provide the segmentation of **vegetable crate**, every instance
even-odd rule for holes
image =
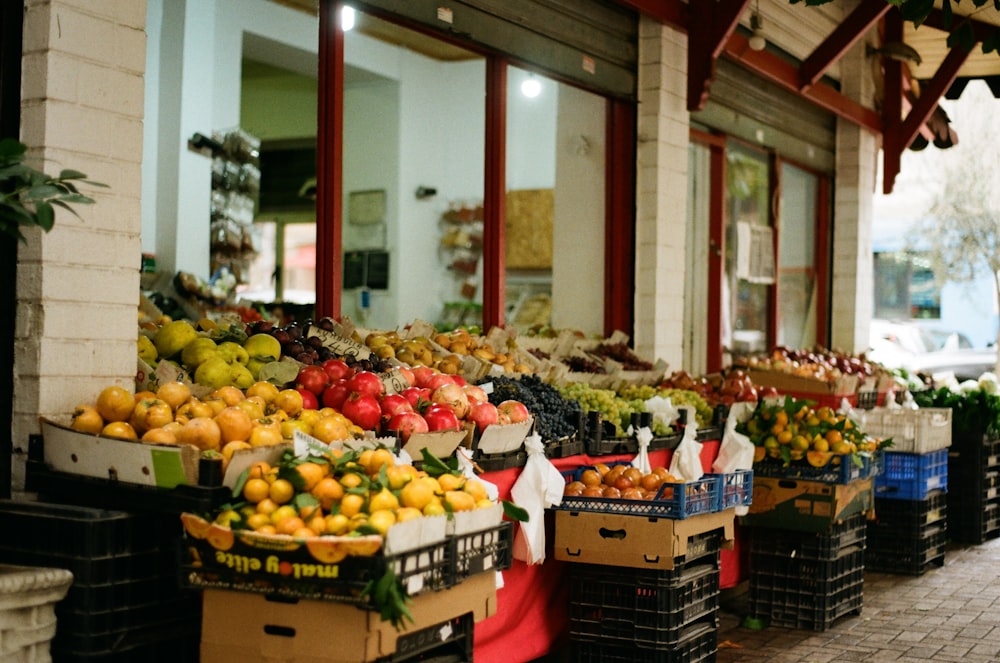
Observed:
[[[924,533],[928,528],[946,526],[948,514],[948,496],[943,490],[931,491],[923,500],[904,500],[876,498],[874,508],[874,519],[866,522],[870,545],[873,536],[908,540],[922,538]]]
[[[648,648],[638,644],[605,638],[597,640],[575,640],[570,643],[574,661],[581,663],[634,663],[637,659],[649,663],[696,663],[716,661],[718,627],[708,622],[698,622],[685,629],[676,645],[668,649]]]
[[[902,500],[924,500],[931,491],[940,490],[946,491],[948,486],[948,450],[944,448],[926,453],[885,452],[885,469],[875,479],[875,497]]]
[[[844,617],[860,614],[863,602],[864,562],[864,546],[850,546],[840,552],[834,560],[820,560],[799,556],[790,558],[786,556],[750,552],[749,615],[770,625],[824,632]]]
[[[944,565],[947,539],[947,529],[944,523],[927,527],[917,536],[906,539],[874,533],[869,538],[869,545],[865,552],[865,568],[869,571],[897,574],[921,575],[932,567],[940,567]]]
[[[879,474],[883,460],[883,452],[878,451],[873,453],[833,454],[824,466],[816,467],[805,460],[793,461],[787,464],[778,459],[767,458],[753,464],[753,472],[760,477],[798,479],[837,484],[848,484],[855,480],[871,478]]]
[[[181,533],[175,516],[158,516],[50,503],[0,500],[0,527],[15,534],[0,541],[0,563],[68,569],[74,576],[65,598],[56,605],[57,626],[50,648],[55,661],[98,658],[105,660],[176,660],[186,649],[196,653],[200,636],[201,601],[199,593],[182,590],[177,581],[178,565],[174,552]],[[172,652],[170,658],[156,658],[166,651]]]
[[[722,510],[722,485],[717,475],[706,474],[701,478],[693,481],[676,483],[669,482],[662,485],[653,499],[646,500],[563,495],[561,505],[552,508],[567,510],[644,515],[655,517],[682,519],[699,514],[715,512]],[[582,466],[562,473],[567,483],[580,479],[584,470],[593,469],[593,466]]]
[[[948,454],[948,470],[951,485],[947,496],[948,506],[948,533],[950,538],[958,542],[978,544],[1000,535],[1000,487],[997,482],[1000,477],[1000,440],[984,435],[961,435],[953,438],[953,443]]]
[[[720,485],[720,509],[724,509],[737,506],[747,506],[752,503],[753,485],[753,470],[737,470],[733,472],[712,474],[706,475],[716,478]]]

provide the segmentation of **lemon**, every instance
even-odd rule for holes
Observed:
[[[188,344],[198,338],[198,334],[194,327],[186,320],[170,321],[159,328],[154,335],[153,341],[160,358],[168,358],[180,352]]]

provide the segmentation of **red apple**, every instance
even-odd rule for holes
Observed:
[[[498,414],[504,415],[509,419],[510,423],[520,423],[527,420],[530,416],[527,407],[519,401],[515,400],[505,400],[497,406]]]
[[[353,393],[344,401],[341,411],[353,423],[366,430],[377,430],[381,416],[381,411],[378,400],[373,396],[365,394]]]
[[[386,432],[393,432],[397,433],[404,444],[408,441],[411,435],[415,433],[425,433],[429,431],[428,423],[422,416],[415,412],[402,412],[392,417],[385,426]]]
[[[432,403],[441,403],[451,407],[455,414],[460,419],[464,419],[469,409],[469,401],[463,388],[452,382],[453,383],[443,385],[437,388],[432,392],[431,399]]]
[[[385,392],[385,386],[381,379],[376,373],[369,371],[358,371],[351,377],[347,381],[348,386],[353,393],[371,396],[376,399],[380,398]]]
[[[319,408],[319,399],[315,393],[303,387],[300,387],[296,389],[301,394],[303,401],[303,409],[308,409],[315,410]]]
[[[354,375],[354,371],[344,360],[332,358],[320,363],[320,367],[326,372],[329,377],[329,381],[333,382],[340,379],[346,379]]]
[[[423,416],[428,426],[428,431],[452,430],[456,430],[460,429],[460,422],[454,412],[449,406],[441,404],[433,404],[428,407]]]
[[[309,391],[315,396],[319,396],[328,385],[330,381],[328,374],[320,366],[312,365],[308,365],[301,368],[295,380],[296,385]]]
[[[477,403],[483,403],[488,401],[488,396],[484,389],[480,386],[467,384],[462,387],[465,392],[470,404]]]
[[[323,391],[322,396],[322,403],[324,407],[331,407],[335,409],[340,410],[344,402],[351,393],[350,388],[346,379],[342,379],[334,382]]]
[[[397,414],[405,412],[412,412],[413,408],[408,400],[402,394],[386,394],[381,398],[379,402],[382,414],[386,419],[390,419]]]
[[[476,403],[472,405],[467,416],[467,420],[474,422],[478,431],[482,433],[487,426],[493,425],[498,423],[498,411],[496,406],[488,402]]]

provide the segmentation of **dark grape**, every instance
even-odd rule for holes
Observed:
[[[576,433],[581,411],[579,403],[573,400],[564,398],[555,387],[532,375],[524,375],[519,379],[499,376],[488,379],[483,382],[492,382],[494,388],[488,397],[490,402],[496,405],[506,400],[517,400],[523,403],[535,418],[536,430],[544,441],[552,441],[571,436]]]

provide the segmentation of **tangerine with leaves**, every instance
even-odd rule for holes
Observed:
[[[266,481],[262,478],[248,478],[245,483],[242,494],[247,501],[254,504],[258,504],[269,497],[271,484]]]
[[[279,505],[283,505],[291,501],[295,493],[295,489],[292,483],[288,479],[278,478],[269,485],[269,497]]]
[[[302,477],[303,483],[303,490],[310,493],[316,485],[326,476],[327,471],[326,466],[310,461],[306,461],[295,466],[295,471]]]

